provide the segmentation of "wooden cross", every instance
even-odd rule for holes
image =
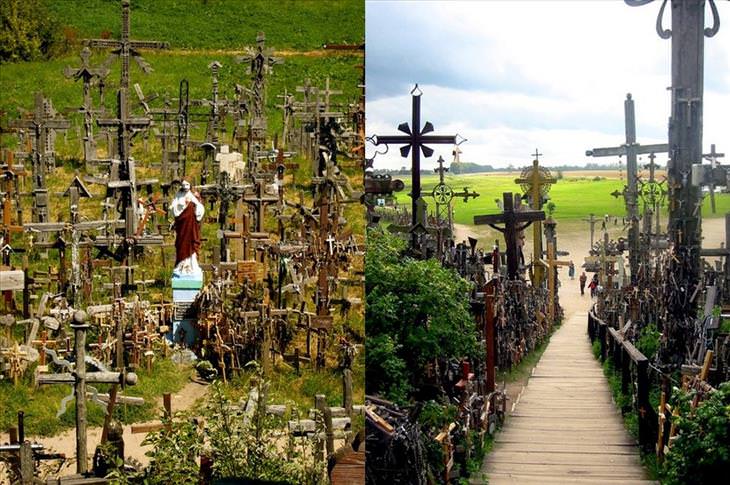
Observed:
[[[555,245],[551,237],[546,240],[547,251],[546,249],[547,257],[545,261],[541,258],[537,260],[540,266],[544,267],[548,273],[547,277],[548,283],[548,316],[551,323],[555,324],[555,301],[557,294],[556,281],[557,283],[557,268],[561,266],[570,266],[570,262],[566,261],[560,261],[556,259],[556,252]]]
[[[122,384],[133,385],[137,382],[137,375],[132,373],[101,371],[97,372],[86,372],[86,332],[90,327],[86,322],[86,312],[78,311],[74,314],[72,327],[75,334],[75,364],[72,372],[53,374],[38,374],[36,381],[38,385],[73,384],[76,406],[76,443],[77,473],[83,474],[88,472],[86,435],[87,425],[86,400],[86,383]],[[72,364],[65,361],[58,361],[54,359],[55,363],[60,364],[71,370]],[[65,410],[65,402],[63,402],[61,412]]]
[[[596,218],[594,213],[591,213],[589,217],[590,218],[582,219],[582,220],[589,223],[590,227],[590,246],[592,249],[594,242],[594,237],[595,227],[596,223],[600,222],[602,220],[600,218]]]
[[[503,214],[474,216],[474,225],[489,225],[503,234],[505,239],[507,258],[507,275],[509,280],[516,280],[519,276],[519,252],[517,236],[519,232],[528,227],[532,222],[545,219],[545,215],[543,211],[523,211],[519,212],[515,211],[515,204],[513,194],[506,191],[503,195]],[[504,224],[504,227],[496,226],[500,223]]]
[[[426,135],[434,130],[433,125],[427,121],[421,129],[421,97],[422,93],[417,84],[411,92],[412,98],[412,117],[410,125],[406,122],[400,124],[397,129],[406,135],[377,136],[373,137],[375,145],[387,144],[396,144],[403,145],[400,149],[401,156],[405,158],[411,152],[412,162],[411,172],[412,182],[412,189],[410,195],[412,199],[412,225],[415,226],[417,222],[417,200],[421,197],[420,160],[421,152],[427,159],[433,154],[434,150],[425,144],[457,144],[457,135]]]
[[[710,169],[714,172],[718,165],[717,159],[724,157],[724,153],[716,153],[716,144],[711,144],[711,150],[709,154],[703,154],[703,158],[710,161]],[[716,213],[715,192],[715,184],[714,177],[711,177],[709,187],[710,185],[710,192],[711,210],[714,215]]]
[[[170,47],[168,42],[130,40],[130,0],[121,0],[122,11],[121,16],[121,39],[117,40],[111,39],[101,39],[83,40],[84,45],[97,48],[110,48],[114,49],[110,57],[113,58],[120,57],[122,62],[120,88],[128,90],[129,86],[129,65],[130,57],[134,59],[143,71],[146,73],[152,70],[151,66],[143,59],[137,49],[166,49]]]
[[[515,183],[521,185],[524,192],[529,198],[530,206],[533,210],[541,210],[544,199],[549,191],[552,184],[557,183],[557,179],[553,178],[547,169],[539,166],[539,158],[542,154],[536,149],[534,155],[532,169],[523,171],[520,178],[515,179]],[[533,254],[539,257],[543,254],[542,239],[542,225],[541,221],[535,221],[533,227]],[[538,286],[542,285],[544,278],[543,267],[538,265],[533,268],[533,285]]]
[[[67,66],[64,71],[64,75],[75,80],[82,79],[83,83],[83,104],[79,111],[84,114],[84,127],[85,131],[84,140],[84,161],[89,162],[96,160],[96,144],[93,129],[93,120],[94,114],[103,112],[103,104],[97,112],[93,108],[93,103],[91,93],[91,86],[94,79],[103,80],[110,72],[109,68],[105,66],[94,68],[90,66],[91,51],[88,47],[84,47],[80,53],[81,64],[78,68],[74,68]]]
[[[627,212],[630,222],[628,239],[629,243],[629,258],[632,280],[637,277],[640,260],[639,247],[639,225],[637,179],[637,155],[644,154],[665,153],[669,151],[668,144],[641,145],[636,142],[636,135],[634,102],[629,92],[624,103],[626,141],[622,146],[607,148],[598,148],[586,151],[586,156],[600,157],[613,156],[626,156],[627,162],[627,185],[624,195]]]
[[[230,182],[230,177],[227,171],[219,172],[217,184],[200,186],[198,188],[202,196],[209,197],[213,200],[219,201],[218,222],[220,231],[226,231],[228,228],[228,214],[230,203],[237,203],[243,196],[246,190],[252,186],[232,185]],[[227,248],[227,237],[220,237],[220,251],[221,261],[225,262],[229,260]]]
[[[264,232],[264,225],[265,209],[267,205],[278,203],[279,197],[266,194],[265,189],[265,182],[261,179],[257,179],[255,182],[255,194],[245,194],[241,200],[250,205],[255,210],[255,232],[259,233]]]

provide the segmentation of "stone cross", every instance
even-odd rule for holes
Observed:
[[[142,57],[137,49],[166,49],[170,47],[168,42],[130,40],[130,0],[122,0],[121,3],[122,10],[121,39],[117,40],[111,39],[95,39],[83,41],[86,46],[98,48],[112,48],[112,58],[120,57],[122,62],[120,88],[128,90],[129,86],[129,64],[130,58],[133,58],[144,72],[149,72],[153,69]]]
[[[530,203],[530,207],[534,210],[540,210],[542,207],[543,199],[549,191],[552,184],[557,183],[557,179],[553,178],[548,170],[539,166],[539,157],[541,155],[536,148],[534,155],[533,163],[531,169],[523,170],[520,178],[515,179],[515,183],[521,185],[524,192],[528,196]],[[533,254],[537,257],[543,253],[542,240],[542,224],[540,220],[534,221],[533,230]],[[544,280],[543,266],[538,265],[533,268],[533,285],[540,286]]]
[[[412,199],[412,225],[416,225],[417,210],[416,203],[421,196],[420,161],[421,153],[427,158],[433,154],[434,150],[425,144],[457,144],[457,135],[426,135],[434,130],[433,125],[427,121],[421,129],[421,97],[422,93],[417,84],[411,92],[412,98],[412,117],[410,125],[406,122],[400,124],[397,129],[406,135],[377,136],[373,137],[375,145],[382,145],[396,144],[403,145],[400,149],[401,156],[405,158],[411,153],[412,163],[411,173],[412,181],[412,189],[410,195]]]
[[[639,231],[638,197],[637,182],[638,178],[637,167],[637,154],[651,154],[668,152],[668,144],[646,145],[642,146],[636,142],[636,135],[634,102],[629,92],[624,103],[626,140],[624,144],[618,147],[593,149],[585,152],[587,156],[599,157],[612,156],[627,156],[627,185],[624,194],[628,218],[630,222],[628,238],[629,250],[629,260],[632,278],[635,282],[638,273],[640,255],[639,246],[640,242]]]
[[[88,473],[86,432],[87,428],[86,395],[87,383],[121,384],[134,385],[137,381],[137,375],[132,373],[101,371],[97,372],[86,372],[86,333],[90,326],[86,322],[87,314],[82,311],[78,311],[74,313],[72,327],[75,334],[75,365],[64,360],[60,361],[54,358],[54,363],[59,364],[67,368],[70,372],[54,374],[39,374],[36,381],[38,385],[73,384],[74,388],[73,394],[76,398],[76,443],[77,473],[81,474]],[[65,399],[62,405],[61,412],[65,410]],[[46,352],[55,357],[51,350]]]
[[[517,236],[519,232],[528,227],[532,222],[545,219],[545,215],[543,211],[523,211],[519,212],[515,211],[515,207],[513,194],[506,191],[503,195],[503,214],[474,216],[474,225],[489,225],[503,234],[505,239],[506,246],[508,279],[513,280],[518,279],[519,263],[519,252]],[[500,223],[504,224],[504,228],[496,225]]]

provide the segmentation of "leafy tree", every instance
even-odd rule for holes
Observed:
[[[28,61],[52,56],[61,46],[63,37],[59,23],[50,16],[43,0],[1,0],[0,5],[0,63],[9,62]]]
[[[368,231],[365,271],[366,277],[366,319],[367,323],[366,386],[369,393],[380,393],[397,402],[402,402],[419,387],[426,365],[438,359],[445,360],[479,356],[480,349],[477,343],[476,326],[470,313],[467,295],[471,285],[452,270],[445,269],[435,260],[414,260],[403,255],[405,245],[403,241],[378,229]]]
[[[693,393],[685,393],[680,398],[680,415],[677,419],[678,434],[666,458],[667,483],[673,484],[701,485],[699,484],[716,483],[730,468],[730,382],[724,382],[716,391],[712,393],[690,414],[689,403],[693,397]]]

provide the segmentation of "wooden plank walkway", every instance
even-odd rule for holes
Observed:
[[[597,360],[593,357],[586,333],[586,312],[577,312],[552,337],[549,345],[532,374],[510,417],[495,440],[494,449],[486,458],[481,471],[470,482],[474,484],[485,483],[484,475],[488,478],[490,485],[515,484],[652,484],[640,463],[638,448],[624,427],[622,419],[613,402],[607,381]]]

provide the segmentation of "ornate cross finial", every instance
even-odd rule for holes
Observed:
[[[535,151],[536,152],[531,155],[535,157],[535,160],[539,160],[539,156],[541,156],[544,154],[540,153],[536,147]]]
[[[720,23],[719,15],[714,0],[708,0],[713,18],[713,24],[711,28],[704,28],[704,35],[709,38],[714,36],[719,31]],[[668,0],[663,0],[662,4],[659,11],[656,23],[656,31],[660,38],[664,39],[668,39],[672,37],[672,30],[663,28],[662,22],[667,1]],[[655,0],[624,0],[626,4],[633,7],[645,5],[654,1]]]

